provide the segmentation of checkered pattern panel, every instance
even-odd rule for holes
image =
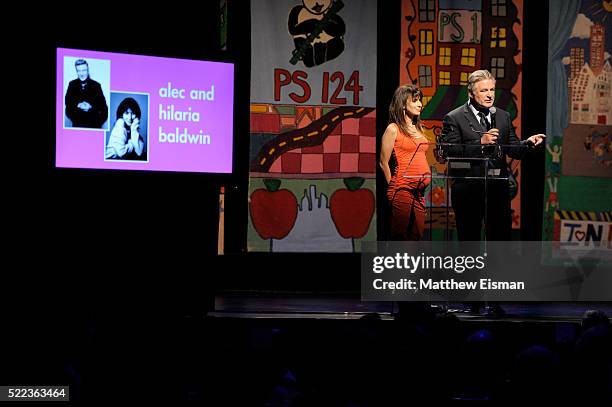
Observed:
[[[291,150],[277,158],[270,168],[269,172],[280,175],[282,174],[307,177],[317,174],[356,174],[368,178],[374,178],[376,170],[376,117],[374,111],[361,118],[348,118],[339,123],[322,144],[314,146]]]

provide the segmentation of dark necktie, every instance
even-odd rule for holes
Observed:
[[[486,116],[483,112],[479,112],[478,115],[480,119],[480,123],[482,127],[485,131],[487,131],[491,129],[490,123],[486,120]]]

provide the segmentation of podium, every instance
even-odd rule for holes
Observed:
[[[488,185],[491,180],[509,181],[511,177],[506,164],[504,149],[509,148],[521,148],[521,146],[493,144],[489,145],[423,142],[419,143],[408,165],[413,161],[417,154],[422,153],[426,146],[434,145],[434,155],[438,163],[446,165],[443,173],[438,173],[431,170],[435,167],[431,165],[429,174],[414,175],[402,174],[402,178],[415,178],[420,179],[429,178],[429,184],[431,189],[434,180],[440,179],[444,180],[446,205],[445,214],[446,221],[444,235],[446,240],[450,240],[450,221],[449,217],[450,197],[450,183],[471,180],[482,180],[484,187],[484,240],[486,248],[488,217]],[[431,216],[433,206],[430,199],[430,204],[427,208],[429,214],[430,240],[433,236],[433,224]],[[500,160],[503,160],[503,167],[499,168]]]

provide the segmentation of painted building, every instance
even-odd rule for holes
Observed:
[[[518,39],[514,33],[512,27],[518,16],[518,12],[517,8],[511,1],[501,0],[493,0],[489,1],[483,1],[482,12],[483,16],[482,31],[482,66],[487,68],[496,78],[496,86],[500,88],[511,88],[517,80],[519,71],[516,63],[514,57],[518,48]]]
[[[591,26],[590,43],[590,66],[594,73],[598,75],[604,64],[605,35],[605,29],[603,25],[595,23]]]
[[[611,100],[612,74],[612,68],[608,60],[603,65],[598,74],[593,71],[589,64],[585,64],[577,75],[571,80],[571,94],[572,100],[571,119],[571,123],[578,124],[591,124],[608,125],[612,123],[612,104]]]
[[[433,96],[438,85],[438,81],[434,69],[437,59],[437,1],[433,0],[418,0],[418,10],[415,10],[415,23],[418,23],[416,54],[419,56],[419,62],[416,74],[418,81],[418,85],[423,93],[423,104],[425,105]],[[415,52],[411,50],[406,52]]]

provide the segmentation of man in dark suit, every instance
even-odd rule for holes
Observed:
[[[488,158],[488,170],[487,195],[485,200],[485,184],[483,179],[454,179],[451,189],[451,198],[456,220],[458,239],[462,241],[481,241],[481,230],[485,215],[485,201],[486,211],[485,238],[490,241],[511,241],[511,196],[508,183],[508,172],[506,155],[519,160],[528,148],[542,144],[546,135],[538,134],[521,141],[516,137],[509,112],[493,107],[495,96],[495,78],[488,70],[478,70],[470,74],[467,87],[469,99],[467,103],[448,113],[443,120],[443,126],[440,143],[462,144],[466,146],[442,146],[448,157]],[[467,176],[484,176],[485,161],[476,160],[468,161],[470,169],[461,174]],[[474,303],[470,311],[479,312],[482,304]],[[497,306],[492,311],[502,313],[501,307]],[[456,175],[451,168],[448,174]]]
[[[84,59],[79,59],[75,62],[75,66],[78,78],[70,81],[65,98],[66,110],[66,116],[72,121],[72,127],[95,128],[101,128],[108,118],[108,107],[100,83],[92,79],[89,74],[89,68],[87,63]]]

